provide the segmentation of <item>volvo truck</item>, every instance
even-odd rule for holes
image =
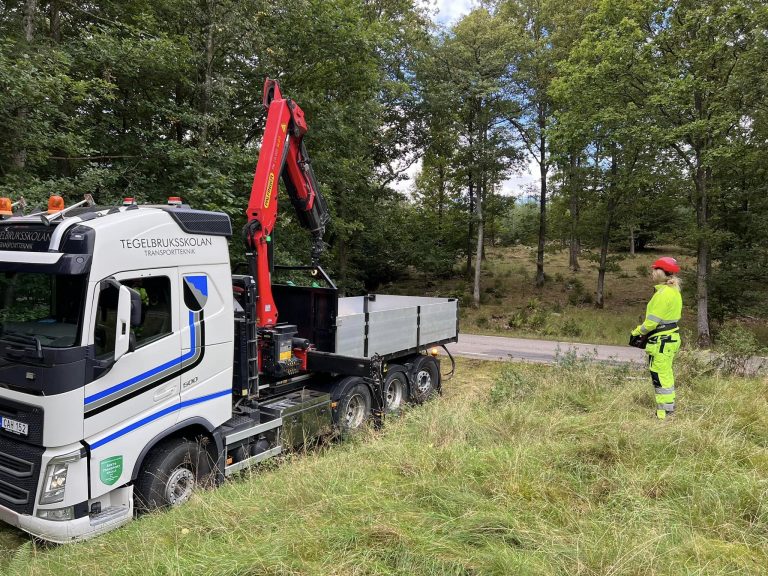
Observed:
[[[232,274],[228,241],[233,233],[230,218],[224,213],[194,209],[173,197],[165,204],[140,204],[129,198],[117,206],[96,206],[91,198],[65,209],[59,197],[52,197],[47,211],[35,214],[13,214],[10,200],[0,199],[0,405],[0,519],[42,539],[62,543],[93,537],[130,521],[137,511],[183,504],[200,484],[216,483],[252,465],[327,433],[356,430],[368,420],[378,421],[410,402],[421,403],[441,389],[441,370],[433,348],[458,339],[458,308],[456,299],[377,295],[342,297],[319,263],[329,211],[317,185],[303,139],[307,129],[302,110],[269,79],[265,87],[266,125],[243,230],[247,269]],[[277,182],[281,179],[302,224],[313,237],[309,264],[291,270],[293,282],[273,281],[272,234],[277,215]],[[307,282],[297,282],[295,274],[306,274]]]

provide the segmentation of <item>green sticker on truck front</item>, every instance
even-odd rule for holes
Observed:
[[[113,485],[121,477],[123,469],[123,456],[112,456],[100,462],[100,478],[101,482],[107,485]]]

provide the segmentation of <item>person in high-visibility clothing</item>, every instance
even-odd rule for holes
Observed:
[[[653,295],[647,306],[645,320],[631,332],[630,345],[645,349],[649,358],[649,369],[655,393],[656,415],[659,419],[665,419],[675,412],[675,394],[673,366],[674,358],[681,345],[678,323],[681,317],[682,310],[681,281],[676,274],[681,270],[676,260],[670,257],[661,257],[653,263],[651,276],[656,283]]]

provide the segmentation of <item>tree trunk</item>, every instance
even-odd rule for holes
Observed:
[[[443,217],[446,192],[446,181],[445,168],[441,160],[438,166],[438,170],[439,184],[437,213],[438,217],[437,226],[438,244],[442,246],[443,240]]]
[[[60,4],[60,0],[51,0],[50,5],[50,36],[54,41],[55,43],[59,43],[61,39],[61,25]]]
[[[339,282],[340,287],[339,292],[339,296],[342,297],[346,296],[346,286],[348,265],[348,252],[346,239],[340,234],[337,243],[338,248]]]
[[[35,16],[37,5],[37,0],[26,0],[24,11],[23,22],[24,36],[27,44],[31,44],[33,40],[35,31]]]
[[[580,252],[579,223],[579,219],[580,215],[579,210],[578,184],[575,176],[577,165],[576,155],[570,155],[570,180],[569,184],[570,190],[570,213],[571,217],[570,234],[569,261],[569,269],[574,272],[580,272],[579,257]]]
[[[487,209],[487,204],[484,213],[486,216],[486,223],[484,227],[488,234],[487,237],[489,244],[492,248],[495,244],[496,236],[496,211]],[[486,185],[486,190],[490,189],[492,196],[494,192],[494,184]],[[486,246],[484,242],[483,249],[483,258],[485,261],[486,255]]]
[[[476,214],[478,225],[475,264],[473,299],[474,306],[477,308],[480,304],[480,280],[482,256],[484,227],[483,216],[483,187],[478,187],[478,192],[476,206]]]
[[[473,229],[474,207],[474,182],[470,173],[469,180],[469,217],[467,241],[467,251],[466,274],[467,279],[471,276],[472,266],[472,241]]]
[[[60,44],[61,40],[61,0],[51,0],[49,8],[49,35],[54,44]],[[72,161],[66,158],[68,155],[64,149],[57,146],[54,150],[54,158],[50,158],[55,161],[57,176],[64,178],[70,178],[72,175]],[[76,114],[71,101],[67,101],[61,109],[66,111],[67,116],[73,116]],[[61,122],[56,119],[53,129],[57,132],[62,129]]]
[[[601,247],[598,273],[596,299],[595,303],[596,307],[602,309],[605,301],[605,292],[604,288],[607,265],[607,256],[609,244],[611,228],[616,204],[616,184],[618,168],[615,152],[611,156],[611,164],[610,168],[611,178],[607,192],[608,196],[606,202],[606,217],[604,223],[601,241]]]
[[[630,230],[629,245],[630,256],[635,256],[635,243],[634,226],[630,225],[629,230]]]
[[[540,152],[541,156],[539,164],[541,181],[540,192],[540,216],[538,240],[536,281],[535,282],[537,288],[543,287],[545,281],[544,270],[544,252],[546,232],[546,204],[547,182],[546,143],[546,138],[541,120],[540,121]]]
[[[467,246],[466,278],[469,279],[471,275],[472,265],[472,236],[473,232],[474,203],[475,174],[474,171],[474,156],[473,152],[474,138],[474,123],[475,117],[470,114],[467,125],[468,129],[467,131],[470,154],[470,168],[468,176],[469,210]]]
[[[605,278],[607,267],[607,255],[609,246],[610,234],[615,208],[615,202],[612,196],[607,201],[606,211],[607,211],[602,233],[600,254],[597,283],[596,301],[595,304],[597,308],[604,309],[605,295]]]
[[[177,114],[178,118],[172,123],[174,124],[173,129],[177,144],[181,145],[183,142],[184,129],[182,123],[181,114]],[[183,100],[182,93],[182,87],[180,82],[177,82],[175,86],[174,97],[177,111],[181,110],[181,105]]]
[[[709,169],[702,166],[698,162],[695,176],[696,200],[696,212],[698,232],[697,249],[697,322],[698,344],[703,347],[710,347],[711,341],[708,313],[708,283],[710,267],[710,251],[708,231],[708,186],[711,175]]]
[[[208,115],[212,90],[213,57],[214,53],[215,10],[216,0],[208,0],[206,3],[208,10],[208,22],[206,38],[205,59],[205,69],[203,83],[203,93],[201,101],[201,112],[203,116],[200,140],[200,146],[204,146],[207,144],[209,131],[209,120]]]
[[[23,143],[24,127],[26,123],[28,112],[27,107],[23,105],[17,109],[16,114],[18,130],[16,138],[14,138],[15,144],[12,154],[12,166],[15,171],[23,171],[26,165],[27,151]],[[23,20],[22,24],[26,46],[27,51],[34,40],[35,26],[35,16],[37,5],[37,0],[26,0],[24,7]]]

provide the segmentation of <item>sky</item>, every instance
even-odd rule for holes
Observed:
[[[436,19],[440,24],[447,25],[453,24],[464,15],[468,13],[476,3],[472,0],[436,0],[432,0],[436,5],[438,11]]]
[[[424,0],[424,4],[435,14],[434,18],[440,25],[449,26],[455,23],[463,16],[468,13],[479,3],[475,0]],[[532,159],[530,165],[520,173],[513,175],[502,184],[502,194],[521,196],[531,184],[538,184],[538,166]],[[419,161],[412,166],[407,172],[409,179],[398,183],[396,188],[403,192],[408,192],[414,182],[414,177],[421,171],[421,162]]]

